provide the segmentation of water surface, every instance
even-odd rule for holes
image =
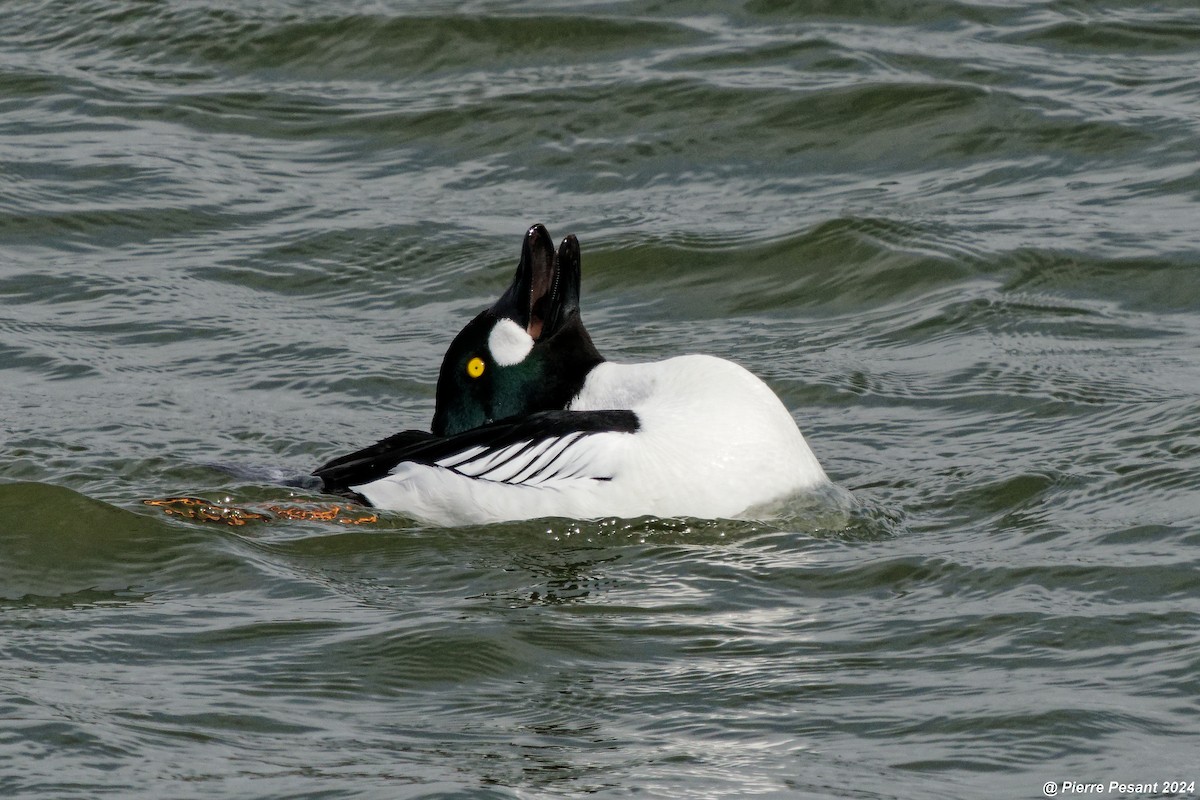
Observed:
[[[535,3],[47,2],[0,14],[0,786],[6,796],[49,798],[744,797],[1035,797],[1046,781],[1199,781],[1200,461],[1200,167],[1200,14],[1192,3],[958,2]],[[525,227],[538,220],[583,242],[584,316],[602,353],[621,361],[705,351],[744,363],[777,390],[831,476],[857,499],[849,515],[805,508],[774,524],[687,520],[555,520],[439,531],[390,514],[370,525],[280,520],[229,526],[168,514],[142,500],[182,495],[252,507],[314,499],[213,467],[227,463],[299,472],[402,428],[428,426],[439,359],[454,332],[507,285]]]

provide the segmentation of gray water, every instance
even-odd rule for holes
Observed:
[[[0,20],[0,795],[27,798],[791,797],[940,798],[1084,795],[1067,781],[1104,783],[1100,796],[1196,796],[1166,782],[1200,780],[1200,433],[1200,76],[1200,12],[1193,2],[823,2],[669,3],[131,2],[7,2]],[[524,228],[537,221],[583,242],[584,317],[602,353],[629,362],[703,351],[742,362],[777,390],[833,479],[856,498],[849,514],[809,508],[772,524],[692,520],[554,520],[439,531],[390,513],[365,523],[282,519],[271,507],[316,508],[324,499],[216,466],[295,474],[401,429],[428,427],[438,364],[450,337],[508,284]],[[200,508],[268,512],[239,526],[186,515]],[[1109,781],[1159,783],[1151,791],[1109,792]],[[146,505],[182,495],[210,505]]]

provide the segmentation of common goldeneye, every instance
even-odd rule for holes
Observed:
[[[580,248],[574,235],[565,237],[556,253],[548,230],[537,224],[527,231],[513,283],[496,303],[473,319],[450,344],[439,373],[431,432],[405,431],[314,470],[327,492],[340,494],[435,525],[458,525],[547,517],[584,519],[639,516],[721,518],[749,517],[774,502],[829,482],[787,409],[764,382],[733,362],[706,355],[686,355],[646,364],[617,364],[605,360],[595,348],[579,314]]]

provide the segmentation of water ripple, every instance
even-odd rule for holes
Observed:
[[[545,4],[351,2],[340,5],[38,0],[0,20],[0,622],[0,758],[21,765],[4,788],[33,797],[387,796],[569,797],[639,790],[651,796],[1029,796],[1049,777],[1170,772],[1194,756],[1200,455],[1197,350],[1197,13],[1189,3],[820,2]],[[522,231],[535,220],[583,242],[584,316],[600,351],[615,360],[649,360],[702,350],[743,362],[777,391],[843,492],[795,505],[773,523],[659,519],[553,520],[438,531],[391,513],[366,526],[280,518],[233,527],[167,515],[142,500],[182,495],[232,507],[327,501],[272,482],[400,429],[429,425],[438,363],[451,336],[510,280]]]

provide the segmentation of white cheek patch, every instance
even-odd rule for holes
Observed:
[[[524,360],[532,349],[534,344],[533,338],[514,322],[508,319],[501,319],[494,327],[488,339],[488,347],[494,361],[500,366],[509,366],[519,363]]]

